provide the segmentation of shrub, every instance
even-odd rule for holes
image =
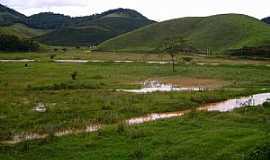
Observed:
[[[50,54],[50,59],[54,59],[56,56],[56,54],[52,54],[51,56]]]
[[[76,80],[78,73],[76,71],[71,74],[72,80]]]

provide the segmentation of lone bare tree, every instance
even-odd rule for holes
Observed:
[[[165,39],[165,41],[164,41],[159,49],[160,52],[161,50],[161,52],[169,54],[171,58],[172,64],[173,72],[175,72],[175,58],[178,53],[185,50],[188,47],[187,40],[183,39],[185,38],[180,37],[176,37],[176,38]]]

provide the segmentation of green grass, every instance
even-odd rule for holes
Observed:
[[[90,122],[114,123],[131,117],[143,115],[154,112],[163,112],[184,110],[197,107],[204,103],[215,102],[234,97],[260,92],[260,88],[269,88],[269,78],[270,76],[269,67],[265,66],[243,65],[200,66],[191,64],[189,65],[181,64],[177,65],[175,74],[171,70],[171,65],[155,65],[140,63],[125,64],[109,63],[67,64],[58,64],[50,62],[42,61],[41,62],[29,63],[29,67],[24,67],[24,63],[0,63],[0,70],[1,79],[0,84],[0,104],[1,122],[1,133],[4,140],[6,135],[17,133],[24,131],[37,131],[46,132],[50,127],[54,130],[71,127],[80,128]],[[166,77],[169,79],[175,79],[175,76],[193,78],[216,79],[226,81],[230,85],[223,89],[216,91],[181,93],[155,93],[147,95],[138,95],[116,92],[115,89],[136,88],[141,87],[138,83],[150,78],[151,79]],[[43,114],[32,111],[33,107],[39,102],[44,102],[49,111]],[[76,81],[71,80],[71,75],[75,70],[79,73]]]
[[[111,159],[115,160],[134,159],[153,159],[157,160],[170,159],[184,160],[188,159],[193,160],[203,159],[214,160],[218,160],[222,159],[231,160],[237,159],[254,160],[260,158],[264,160],[269,158],[269,129],[269,122],[270,110],[269,104],[262,107],[249,107],[237,110],[231,113],[190,113],[183,117],[169,120],[163,120],[142,125],[130,127],[120,125],[116,126],[110,126],[96,133],[84,134],[54,138],[29,142],[25,142],[17,145],[2,145],[0,155],[4,160],[27,159],[48,159],[52,160],[55,159],[59,160],[64,159]]]
[[[228,14],[224,15],[218,15],[207,17],[192,17],[176,19],[158,23],[138,29],[134,31],[109,40],[99,45],[98,50],[105,51],[119,51],[123,52],[130,51],[137,52],[154,51],[161,44],[164,39],[178,36],[186,38],[194,47],[206,51],[207,48],[214,52],[221,52],[228,49],[236,48],[240,48],[244,46],[255,46],[268,44],[270,40],[270,27],[266,24],[254,18],[243,15],[233,14]]]
[[[270,91],[269,81],[270,75],[268,61],[258,61],[235,59],[226,59],[218,57],[204,57],[193,55],[191,63],[184,63],[181,56],[177,57],[179,62],[176,66],[176,70],[174,74],[170,64],[164,65],[142,63],[143,59],[150,60],[168,60],[170,57],[161,57],[157,55],[147,54],[86,53],[84,49],[79,50],[70,48],[66,53],[55,52],[47,53],[0,53],[0,59],[21,59],[26,58],[38,60],[37,62],[29,63],[27,68],[24,63],[0,63],[0,141],[9,139],[14,135],[26,132],[51,133],[59,130],[83,128],[90,123],[99,123],[106,124],[106,128],[96,133],[75,135],[58,138],[51,136],[47,139],[21,143],[14,145],[0,145],[0,159],[127,159],[242,159],[245,155],[249,156],[253,153],[261,153],[267,144],[263,143],[268,136],[269,128],[269,116],[270,110],[267,106],[257,109],[253,108],[241,109],[231,113],[191,113],[182,118],[160,121],[132,127],[128,127],[121,122],[126,119],[156,112],[169,112],[193,109],[207,103],[211,103],[228,99],[263,92]],[[182,78],[197,79],[213,79],[225,83],[217,90],[211,90],[203,92],[188,92],[154,93],[145,95],[119,92],[115,89],[140,88],[139,82],[149,79],[158,79],[177,80]],[[97,59],[109,61],[118,60],[134,60],[136,63],[111,63],[61,64],[51,62],[50,54],[56,54],[55,59]],[[39,102],[45,103],[47,109],[46,113],[38,113],[32,110]],[[76,71],[78,75],[76,80],[72,80],[70,75]],[[197,65],[198,62],[204,62],[206,65]],[[217,66],[210,65],[218,62]]]

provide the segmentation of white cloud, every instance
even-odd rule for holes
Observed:
[[[135,9],[142,13],[146,16],[153,19],[158,20],[164,20],[174,18],[192,16],[205,16],[217,14],[228,13],[238,13],[245,14],[259,18],[270,16],[269,10],[270,2],[269,0],[260,0],[256,1],[248,0],[26,0],[0,0],[2,3],[7,5],[27,15],[30,15],[35,13],[47,11],[51,11],[65,14],[73,16],[79,16],[88,15],[105,11],[109,9],[117,8],[121,7]]]

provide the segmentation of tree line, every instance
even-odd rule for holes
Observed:
[[[0,34],[0,50],[3,51],[37,51],[40,47],[40,45],[36,42],[32,40],[26,39],[22,39],[16,36],[12,35]]]

